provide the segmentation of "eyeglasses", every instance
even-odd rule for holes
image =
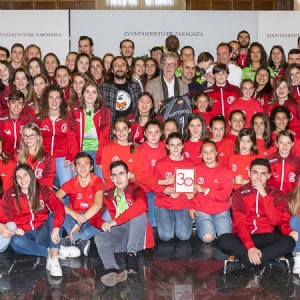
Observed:
[[[171,68],[169,67],[174,68],[178,65],[175,63],[162,63],[163,66],[167,68]]]
[[[263,77],[266,78],[270,76],[267,74],[260,73],[256,75],[259,77]]]
[[[22,137],[24,140],[30,139],[31,140],[32,140],[38,135],[36,134],[27,135],[23,134]]]

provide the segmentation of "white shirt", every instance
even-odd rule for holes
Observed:
[[[168,90],[168,96],[169,98],[174,97],[175,81],[174,76],[171,82],[169,83],[166,81],[164,77],[163,78],[167,86]]]

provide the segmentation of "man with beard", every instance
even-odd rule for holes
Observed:
[[[234,40],[232,41],[230,41],[229,44],[232,48],[232,55],[230,60],[232,64],[237,65],[237,61],[239,57],[240,53],[240,46],[239,42],[238,42]]]
[[[124,57],[127,61],[129,66],[131,67],[133,60],[134,50],[135,46],[133,41],[129,39],[126,39],[120,42],[120,55]]]
[[[109,108],[111,113],[111,126],[117,118],[123,117],[127,117],[131,113],[135,111],[138,97],[142,92],[140,86],[137,82],[132,82],[130,70],[127,59],[121,56],[116,56],[112,61],[110,70],[108,71],[107,78],[106,82],[102,83],[100,87],[103,96],[106,104]]]
[[[239,32],[237,38],[238,41],[240,45],[240,53],[239,57],[237,61],[237,65],[242,68],[246,67],[246,59],[248,51],[248,48],[250,44],[250,35],[247,31],[243,30],[244,31]]]
[[[193,58],[188,58],[183,61],[182,66],[182,76],[180,77],[182,81],[188,84],[189,93],[190,97],[194,97],[196,94],[201,93],[204,91],[204,85],[202,85],[202,81],[201,77],[197,76],[196,75],[196,64]]]

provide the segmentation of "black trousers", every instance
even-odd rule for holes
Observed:
[[[252,234],[251,236],[256,248],[262,251],[262,256],[261,260],[263,264],[291,253],[295,247],[295,242],[293,238],[289,236],[273,233],[264,233],[260,234]],[[249,261],[248,255],[248,251],[236,233],[228,233],[220,236],[218,240],[218,246],[221,251],[229,255],[233,255],[241,260],[241,261],[248,269],[254,265]]]

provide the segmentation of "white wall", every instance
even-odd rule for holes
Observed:
[[[177,35],[180,41],[180,46],[190,45],[194,47],[197,55],[203,51],[208,51],[216,57],[216,47],[219,42],[226,42],[235,39],[238,32],[243,29],[249,31],[253,40],[257,40],[257,34],[258,12],[253,12],[211,11],[71,11],[71,50],[77,50],[77,43],[80,35],[87,35],[93,38],[94,44],[94,53],[102,57],[107,52],[112,52],[119,55],[119,47],[120,41],[126,38],[132,39],[136,45],[135,56],[149,54],[149,50],[154,46],[159,46],[164,45],[165,40],[168,35],[173,34]]]
[[[19,11],[8,11],[0,10],[0,45],[6,47],[10,50],[11,46],[15,43],[22,43],[25,47],[32,43],[41,46],[43,56],[49,52],[55,52],[63,64],[65,61],[65,56],[69,48],[69,27],[68,10],[49,11],[51,10],[43,11],[34,10],[28,11],[21,10]]]

